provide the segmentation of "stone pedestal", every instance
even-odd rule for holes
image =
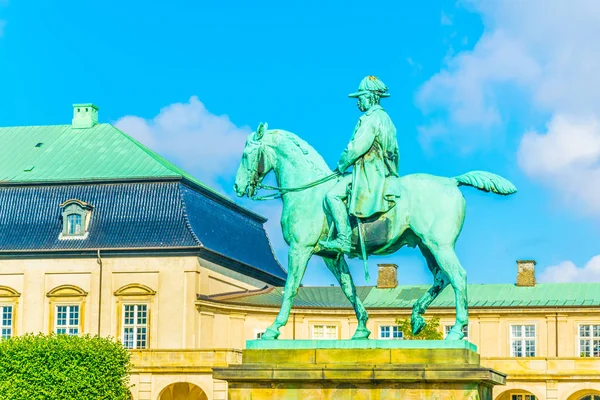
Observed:
[[[492,386],[505,383],[505,375],[480,365],[479,356],[474,345],[465,341],[344,340],[340,341],[312,341],[308,340],[286,341],[256,341],[247,341],[242,364],[214,370],[214,378],[228,381],[228,399],[233,400],[292,400],[343,399],[462,400],[492,400]]]

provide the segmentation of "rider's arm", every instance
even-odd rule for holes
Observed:
[[[363,121],[362,120],[354,136],[342,154],[338,163],[337,170],[343,173],[361,157],[369,151],[373,144],[376,136],[373,124],[372,125],[368,119]]]

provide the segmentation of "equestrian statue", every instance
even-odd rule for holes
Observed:
[[[406,245],[420,249],[434,278],[433,286],[413,305],[411,320],[412,332],[417,335],[426,324],[422,316],[427,308],[448,284],[455,290],[456,318],[446,340],[463,339],[463,329],[468,323],[467,278],[454,249],[464,222],[466,203],[458,186],[471,186],[483,191],[503,195],[515,193],[516,187],[503,177],[484,171],[474,171],[452,178],[424,174],[398,175],[399,154],[395,127],[380,103],[381,98],[389,97],[388,88],[376,76],[368,76],[361,81],[358,91],[349,95],[358,99],[358,107],[364,114],[360,117],[350,141],[333,172],[315,149],[295,134],[280,129],[270,130],[263,123],[248,136],[234,185],[237,195],[260,200],[281,198],[283,205],[281,223],[284,239],[289,246],[288,271],[281,308],[274,322],[262,335],[262,340],[277,339],[280,334],[279,329],[287,323],[294,298],[304,275],[309,259],[314,255],[320,256],[334,275],[355,311],[358,324],[352,339],[368,339],[370,332],[367,328],[368,315],[356,291],[345,257],[360,257],[365,263],[365,273],[368,279],[366,260],[369,255],[389,255]],[[276,174],[277,187],[262,184],[264,177],[272,171]],[[258,196],[258,189],[274,190],[273,194]],[[353,172],[345,173],[351,166]]]

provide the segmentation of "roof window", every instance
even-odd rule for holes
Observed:
[[[74,199],[70,199],[61,204],[63,225],[62,231],[59,236],[59,239],[83,239],[87,238],[93,210],[93,206],[80,200]]]

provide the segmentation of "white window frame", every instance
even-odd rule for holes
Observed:
[[[136,302],[134,303],[123,303],[122,306],[121,335],[121,341],[124,347],[131,350],[134,349],[149,349],[149,335],[150,329],[149,318],[150,304],[143,302]],[[126,308],[133,307],[133,324],[126,324],[127,313]],[[141,306],[145,307],[145,323],[139,323],[140,313],[139,309]],[[131,340],[129,340],[128,332],[126,336],[126,329],[132,329],[131,334]],[[141,335],[145,334],[144,343],[139,345]],[[145,332],[141,332],[139,331],[145,328]]]
[[[339,330],[338,325],[334,324],[314,324],[311,329],[312,335],[313,336],[311,336],[313,340],[337,340],[339,337]],[[318,327],[323,327],[323,337],[321,338],[316,338],[315,335],[315,328]],[[327,337],[327,329],[332,327],[335,328],[335,338],[332,337],[330,338]]]
[[[15,306],[11,304],[0,304],[0,339],[7,339],[12,337],[14,333],[14,322]],[[6,309],[10,309],[9,323],[6,323],[5,313]],[[8,333],[5,332],[8,331]]]
[[[81,319],[82,315],[81,311],[82,309],[80,304],[64,303],[55,303],[54,306],[54,331],[56,334],[79,335],[81,332]],[[66,308],[65,324],[59,325],[60,316],[59,312],[59,308]],[[73,321],[73,317],[72,312],[76,307],[77,312],[76,321],[77,322]],[[64,330],[64,332],[59,332],[59,330]]]
[[[253,337],[256,341],[257,340],[262,338],[262,336],[266,330],[267,329],[254,329],[254,333]]]
[[[594,357],[595,358],[600,357],[600,323],[579,323],[577,329],[577,335],[578,353],[579,357],[588,358]],[[588,341],[589,351],[589,355],[582,355],[583,352],[582,347],[582,340]],[[581,336],[581,331],[582,327],[589,327],[589,336]]]
[[[402,331],[400,326],[398,325],[379,325],[378,328],[378,336],[379,340],[403,340],[404,338],[403,331]],[[389,329],[389,336],[387,337],[386,338],[383,334],[384,327]],[[400,336],[395,336],[397,334]]]
[[[510,353],[511,357],[520,358],[529,358],[537,356],[537,328],[536,324],[532,323],[517,323],[509,325],[510,333]],[[521,351],[522,355],[516,355],[512,344],[516,341],[520,341],[521,347]],[[531,341],[533,340],[534,355],[527,355],[527,341]],[[534,327],[533,328],[533,336],[526,336],[526,327],[530,326]],[[521,329],[520,336],[515,336],[513,327],[515,327],[520,325]]]
[[[443,326],[444,334],[444,338],[445,340],[449,333],[449,332],[453,326],[454,325],[445,325]],[[468,342],[469,334],[469,327],[467,324],[464,328],[463,326],[463,333],[464,335],[463,340],[467,340]]]
[[[518,394],[511,394],[510,400],[537,400],[536,396],[532,394],[520,393],[516,393]]]
[[[80,236],[84,234],[84,230],[83,225],[85,221],[80,213],[71,213],[66,215],[67,221],[67,234],[70,236]]]

